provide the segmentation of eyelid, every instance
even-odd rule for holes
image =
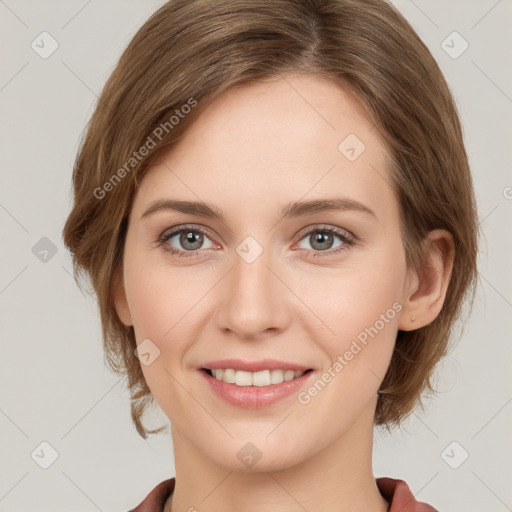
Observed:
[[[159,245],[161,245],[171,238],[184,231],[196,231],[204,235],[210,239],[214,245],[219,245],[214,239],[208,229],[200,225],[194,224],[185,224],[181,225],[177,225],[166,229],[161,233],[156,242]],[[195,251],[187,251],[186,252],[192,253]]]
[[[299,231],[296,236],[301,240],[305,236],[315,231],[325,231],[334,233],[346,238],[354,242],[355,243],[357,239],[351,232],[343,228],[338,227],[330,224],[324,224],[313,224],[306,227]]]

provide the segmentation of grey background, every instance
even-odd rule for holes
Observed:
[[[168,433],[144,442],[132,427],[125,383],[104,367],[99,319],[94,298],[81,295],[72,278],[70,258],[61,242],[61,231],[71,204],[71,170],[80,137],[102,87],[126,43],[163,0],[79,0],[58,1],[0,0],[0,219],[2,234],[0,278],[1,337],[0,384],[0,511],[125,511],[136,506],[157,483],[174,475],[172,444]],[[510,435],[512,420],[511,350],[511,241],[512,177],[511,173],[512,49],[512,0],[397,0],[393,1],[430,48],[446,76],[459,107],[475,183],[481,225],[486,236],[481,248],[479,287],[474,310],[456,347],[438,371],[438,386],[442,393],[391,435],[376,433],[374,455],[375,474],[405,479],[418,499],[444,511],[459,512],[512,510],[512,453]],[[60,46],[45,60],[30,47],[43,30],[49,32]],[[456,59],[444,51],[460,52],[463,42],[450,34],[456,30],[470,46]],[[41,442],[48,442],[59,455],[46,470],[40,466],[51,462],[51,449]],[[161,411],[155,410],[152,425],[167,420]]]

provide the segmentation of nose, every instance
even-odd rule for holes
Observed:
[[[271,251],[264,251],[254,261],[248,262],[237,253],[234,257],[234,265],[224,280],[215,316],[217,327],[225,332],[237,335],[240,339],[251,340],[280,334],[288,328],[292,315],[293,295],[287,287],[283,278],[272,261]]]

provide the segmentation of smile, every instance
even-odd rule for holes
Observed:
[[[251,386],[264,387],[290,381],[300,377],[306,372],[299,371],[276,369],[253,372],[233,369],[206,369],[210,374],[218,380],[239,386]]]
[[[218,397],[232,405],[249,409],[255,409],[269,406],[295,394],[314,376],[315,372],[310,369],[303,371],[297,371],[276,369],[253,372],[230,369],[212,369],[202,368],[199,373],[203,376],[209,389]]]

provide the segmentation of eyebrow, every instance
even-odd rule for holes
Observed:
[[[353,211],[365,213],[377,219],[376,213],[363,203],[347,198],[331,198],[329,199],[322,199],[292,202],[284,207],[281,212],[281,218],[291,218],[309,215],[325,211]],[[191,214],[214,219],[225,222],[225,219],[221,211],[213,205],[204,202],[163,199],[154,202],[145,210],[140,219],[145,218],[156,212],[163,211],[175,211],[187,214]]]

